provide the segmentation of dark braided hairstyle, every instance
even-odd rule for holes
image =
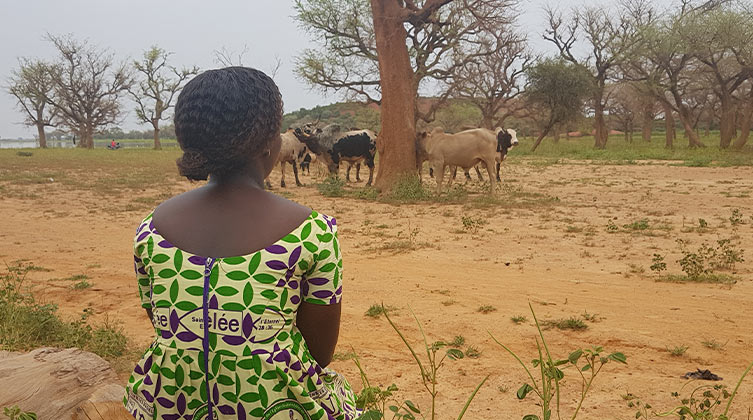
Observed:
[[[183,89],[176,103],[174,121],[177,140],[184,153],[177,161],[180,174],[191,180],[205,180],[211,175],[226,176],[244,168],[251,158],[261,155],[271,142],[280,132],[283,105],[281,95],[274,81],[260,70],[244,67],[229,67],[221,69],[206,71],[192,79]]]

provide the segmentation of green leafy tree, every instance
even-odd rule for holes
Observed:
[[[527,73],[529,84],[526,94],[526,99],[530,105],[540,111],[539,114],[544,116],[540,121],[540,127],[541,131],[531,150],[535,151],[543,139],[551,131],[554,126],[571,122],[581,114],[586,100],[589,96],[593,87],[593,81],[591,75],[582,67],[565,61],[561,59],[546,59],[533,66]]]

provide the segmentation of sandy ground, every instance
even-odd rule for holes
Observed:
[[[480,352],[478,357],[446,362],[438,374],[437,419],[456,418],[467,396],[484,376],[491,375],[466,414],[466,419],[516,419],[538,410],[531,396],[519,402],[514,394],[527,377],[511,356],[493,342],[490,334],[519,354],[526,363],[535,357],[536,332],[528,306],[530,302],[540,320],[589,316],[587,331],[550,329],[543,331],[554,355],[563,358],[575,348],[600,345],[627,354],[628,365],[608,364],[598,376],[578,418],[587,419],[634,419],[634,414],[623,397],[635,394],[659,409],[673,407],[672,390],[688,394],[694,385],[679,376],[696,368],[709,369],[723,378],[732,389],[748,363],[753,360],[753,230],[753,168],[689,168],[648,161],[638,165],[611,166],[579,162],[542,166],[533,161],[521,161],[503,168],[506,190],[498,195],[511,203],[489,206],[471,199],[466,204],[435,204],[395,205],[345,198],[323,198],[314,187],[288,187],[282,194],[337,218],[345,260],[344,316],[337,355],[357,352],[372,382],[386,386],[394,382],[401,390],[397,397],[414,401],[426,412],[431,404],[411,356],[385,319],[364,316],[371,304],[383,303],[395,308],[392,318],[416,346],[421,337],[410,310],[417,315],[430,340],[450,340],[459,335]],[[134,195],[107,196],[52,182],[24,187],[32,193],[0,197],[0,261],[26,259],[53,271],[31,273],[41,299],[59,304],[63,313],[73,316],[86,307],[94,308],[97,321],[106,317],[120,322],[136,346],[147,347],[152,333],[149,322],[139,307],[131,257],[133,232],[151,205],[134,205]],[[660,283],[649,269],[653,253],[665,255],[671,273],[680,274],[678,237],[689,241],[689,248],[731,237],[745,253],[746,262],[737,265],[735,285]],[[566,367],[561,414],[569,419],[581,388],[577,371]],[[753,403],[753,376],[742,387],[732,411],[736,420],[746,418]],[[337,360],[332,366],[346,374],[358,389],[362,387],[352,360]],[[87,274],[93,287],[74,292],[65,277]],[[652,228],[632,233],[621,226],[646,218]],[[733,228],[728,217],[739,208],[745,223]],[[684,356],[672,356],[667,348],[689,346]],[[165,192],[146,188],[138,194],[147,198]],[[186,182],[172,187],[172,194],[194,187]],[[709,222],[707,230],[697,231],[699,217]],[[609,220],[621,229],[616,234],[606,231]],[[709,349],[703,342],[719,342],[721,349]],[[511,316],[527,316],[521,324],[512,323]],[[481,314],[478,308],[489,305],[493,311]],[[463,218],[478,226],[464,229]],[[316,181],[311,177],[301,177],[310,186]]]

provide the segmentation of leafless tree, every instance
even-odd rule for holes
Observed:
[[[605,148],[608,137],[608,131],[605,119],[606,86],[608,81],[617,79],[619,65],[625,60],[628,53],[632,51],[637,40],[636,29],[624,7],[614,10],[609,10],[615,6],[600,6],[575,9],[567,16],[551,8],[547,9],[548,27],[542,37],[556,46],[562,58],[574,64],[582,66],[590,71],[595,87],[591,100],[594,113],[595,147]],[[582,43],[589,53],[581,56],[577,52]]]
[[[8,92],[16,99],[18,107],[25,115],[24,124],[37,127],[39,144],[41,148],[47,148],[45,127],[55,127],[56,109],[48,105],[47,98],[51,95],[54,88],[52,66],[43,60],[19,59],[19,67],[13,71],[9,81]]]
[[[452,78],[455,82],[454,96],[465,99],[479,109],[482,115],[481,126],[490,129],[498,126],[502,126],[507,118],[516,114],[525,106],[525,102],[519,99],[524,90],[525,73],[532,63],[534,58],[527,45],[527,38],[519,33],[508,28],[503,28],[497,32],[491,32],[485,36],[484,42],[500,44],[493,47],[484,46],[480,48],[491,53],[482,55],[471,61],[463,60],[468,55],[461,52],[457,53],[462,63],[456,67],[456,71]]]
[[[126,64],[115,64],[113,55],[107,51],[98,49],[86,41],[79,41],[70,36],[47,35],[49,41],[53,43],[59,55],[59,62],[55,64],[55,70],[51,73],[54,86],[53,92],[46,100],[54,107],[61,122],[80,138],[79,147],[93,148],[93,136],[95,132],[108,125],[118,122],[121,115],[121,107],[120,100],[131,84],[132,80]]]
[[[244,44],[243,48],[237,53],[233,51],[229,50],[224,46],[219,49],[213,51],[216,63],[220,65],[225,67],[238,66],[244,66],[244,59],[249,50],[248,44]]]
[[[516,0],[441,0],[443,6],[429,14],[408,18],[404,21],[411,65],[416,95],[433,96],[430,106],[415,109],[415,118],[431,123],[436,112],[454,92],[454,76],[458,68],[476,59],[497,52],[493,49],[503,44],[487,43],[483,34],[499,32],[499,28],[508,26],[513,19]],[[380,75],[372,14],[368,2],[361,0],[296,0],[297,18],[301,26],[322,42],[325,51],[308,49],[297,61],[296,72],[302,79],[326,92],[342,93],[347,99],[360,99],[368,102],[381,103]],[[413,13],[434,2],[427,0],[406,2],[401,8],[409,13]],[[458,47],[465,53],[462,57],[457,55]]]
[[[141,60],[133,62],[133,66],[139,78],[128,90],[132,98],[137,103],[136,114],[137,118],[142,122],[151,124],[153,128],[154,144],[154,149],[161,149],[159,122],[168,118],[167,111],[174,105],[173,100],[183,87],[184,83],[191,77],[199,72],[198,67],[178,69],[167,64],[170,53],[158,47],[154,46],[145,51]]]

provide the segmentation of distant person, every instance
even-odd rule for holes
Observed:
[[[332,359],[339,333],[342,286],[342,258],[335,219],[263,190],[263,182],[275,165],[281,145],[282,100],[277,86],[266,74],[248,67],[231,67],[202,73],[187,84],[176,102],[174,121],[178,142],[184,153],[177,163],[180,174],[192,181],[208,180],[207,184],[162,202],[139,226],[135,239],[135,265],[142,305],[153,324],[157,336],[135,368],[126,388],[125,406],[135,418],[250,419],[355,419],[358,415],[351,386],[343,377],[326,367]]]
[[[112,140],[111,141],[111,145],[110,143],[111,148],[116,149],[118,145],[116,143],[114,139]]]

